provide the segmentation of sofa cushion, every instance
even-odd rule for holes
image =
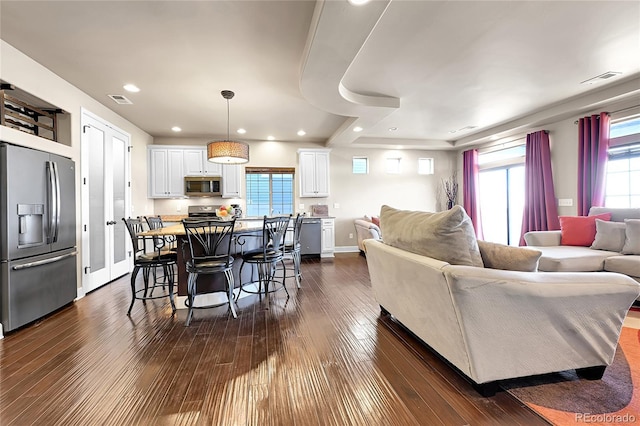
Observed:
[[[595,219],[610,220],[611,216],[611,213],[604,213],[599,215],[587,216],[560,216],[559,218],[561,230],[561,245],[570,246],[582,246],[589,247],[593,243],[596,233]]]
[[[486,241],[478,240],[478,244],[480,252],[485,268],[529,272],[533,272],[537,271],[538,265],[538,261],[542,253],[541,251],[527,248],[515,247]]]
[[[437,213],[401,210],[384,205],[381,209],[381,230],[384,236],[384,242],[388,245],[414,253],[430,257],[453,264],[484,267],[472,224],[470,219],[462,207],[458,205],[449,210]]]
[[[625,255],[621,256],[614,256],[608,257],[605,261],[604,267],[605,271],[621,273],[635,278],[640,278],[640,255]]]
[[[599,219],[595,219],[596,231],[595,239],[591,247],[593,249],[621,252],[625,242],[626,228],[625,223],[606,221]]]
[[[625,242],[621,252],[624,254],[640,255],[640,219],[625,219],[626,230],[625,235]]]
[[[593,250],[589,247],[571,246],[538,246],[536,247],[528,247],[542,251],[538,266],[538,271],[555,272],[587,272],[602,271],[604,268],[604,263],[607,258],[613,256],[619,256],[620,253],[610,251],[598,250]]]
[[[589,213],[590,216],[597,215],[603,213],[611,213],[611,221],[620,222],[624,222],[625,219],[640,219],[640,208],[618,208],[598,207],[594,206],[590,208]]]

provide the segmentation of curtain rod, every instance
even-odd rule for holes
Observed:
[[[635,105],[630,107],[629,107],[614,111],[609,112],[608,114],[614,114],[634,109],[640,107],[640,105]],[[579,120],[577,120],[573,123],[575,124],[579,124]],[[599,115],[598,116],[597,114],[596,119],[599,119]]]

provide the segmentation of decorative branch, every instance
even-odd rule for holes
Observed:
[[[447,207],[448,209],[452,208],[455,204],[457,200],[458,188],[457,176],[457,172],[455,170],[451,176],[445,179],[442,179],[442,184],[447,201]]]

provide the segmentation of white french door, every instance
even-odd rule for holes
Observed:
[[[129,216],[130,208],[130,136],[126,133],[84,109],[82,115],[82,143],[81,147],[82,165],[81,169],[82,179],[83,263],[83,287],[85,294],[116,278],[129,272],[128,243],[129,237],[122,218]]]

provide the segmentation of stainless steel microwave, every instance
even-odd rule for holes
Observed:
[[[221,177],[195,176],[187,176],[184,178],[185,182],[185,195],[189,197],[208,197],[221,196]]]

